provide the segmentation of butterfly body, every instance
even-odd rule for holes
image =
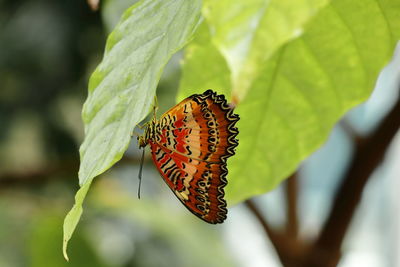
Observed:
[[[233,110],[227,103],[223,95],[218,95],[210,89],[202,94],[196,94],[187,98],[162,115],[158,121],[155,117],[147,126],[144,135],[139,138],[139,147],[150,146],[152,158],[163,179],[178,198],[191,212],[208,223],[222,223],[226,218],[227,211],[224,196],[224,188],[227,183],[226,177],[227,171],[226,159],[234,154],[234,149],[238,144],[236,137],[238,130],[234,125],[239,119],[238,115],[233,114]]]

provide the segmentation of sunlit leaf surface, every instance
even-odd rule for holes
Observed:
[[[203,12],[210,26],[213,42],[220,51],[225,57],[231,71],[232,89],[237,97],[243,98],[254,80],[259,74],[263,64],[268,59],[285,43],[302,33],[304,25],[308,21],[324,6],[330,1],[326,0],[300,0],[296,1],[288,0],[259,0],[239,1],[233,2],[229,0],[216,1],[210,0],[206,0],[204,5]]]
[[[272,43],[262,49],[246,50],[244,54],[239,53],[238,62],[253,62],[251,72],[258,75],[243,76],[243,82],[248,83],[246,94],[237,93],[234,79],[219,86],[227,86],[221,90],[232,90],[232,100],[237,103],[236,112],[240,114],[241,119],[238,124],[240,133],[237,154],[229,160],[227,195],[230,205],[272,189],[295,170],[303,159],[318,148],[327,138],[333,126],[346,111],[368,98],[381,68],[388,62],[400,32],[398,16],[400,15],[400,3],[395,1],[362,1],[338,0],[324,6],[308,7],[316,12],[308,12],[302,20],[307,22],[298,34],[289,38],[289,32],[272,34],[270,29],[289,29],[282,26],[283,20],[270,21],[268,27],[260,23],[254,26],[258,36],[268,37]],[[184,61],[182,82],[179,96],[188,95],[195,92],[192,88],[208,88],[209,84],[204,81],[204,77],[213,77],[209,70],[220,70],[219,76],[232,75],[233,68],[228,74],[225,65],[231,66],[233,53],[228,55],[221,49],[220,55],[225,56],[226,62],[205,57],[198,57],[195,53],[199,43],[195,40],[187,49],[192,52]],[[207,16],[210,33],[225,32],[223,24],[216,23],[212,24],[213,20],[220,21],[220,17],[214,19],[210,12]],[[239,26],[239,31],[229,27],[229,36],[244,35]],[[286,10],[282,7],[279,13],[290,20],[291,9]],[[192,73],[188,74],[187,65],[192,70],[203,70],[198,76]],[[272,0],[265,12],[266,16],[273,5]],[[200,52],[205,56],[207,52],[204,47]],[[210,48],[214,55],[218,42],[216,46]],[[261,53],[270,54],[269,58],[263,57]],[[274,40],[274,36],[287,36]],[[241,66],[245,72],[246,66]],[[209,68],[210,63],[215,66]],[[296,27],[288,27],[292,30]]]
[[[183,74],[180,83],[180,89],[178,93],[178,101],[182,100],[191,94],[205,91],[207,89],[211,88],[219,93],[228,96],[230,95],[230,74],[229,69],[224,58],[213,44],[211,41],[207,23],[204,21],[197,31],[196,36],[189,46],[185,50],[185,56]]]

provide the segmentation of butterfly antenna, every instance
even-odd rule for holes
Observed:
[[[144,158],[145,150],[146,149],[142,148],[142,154],[140,163],[140,167],[138,177],[139,181],[138,192],[138,199],[140,199],[141,182],[142,178],[142,173]]]

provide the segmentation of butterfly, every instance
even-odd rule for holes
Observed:
[[[166,112],[157,120],[155,116],[145,127],[144,134],[138,137],[139,147],[143,148],[149,145],[151,150],[152,159],[163,179],[186,208],[199,218],[211,224],[222,223],[226,218],[227,211],[224,196],[224,188],[227,184],[227,159],[235,154],[235,148],[238,144],[237,135],[239,130],[234,126],[239,119],[238,115],[233,113],[233,108],[229,106],[224,96],[210,90],[189,96]]]

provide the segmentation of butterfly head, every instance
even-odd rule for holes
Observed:
[[[144,125],[145,129],[144,128],[144,133],[142,136],[138,136],[137,141],[138,139],[139,148],[142,148],[146,146],[149,142],[149,140],[153,139],[156,133],[157,121],[158,120],[154,119],[153,120],[149,122]]]
[[[148,124],[147,122],[144,126],[144,131],[143,135],[137,137],[138,145],[139,143],[139,148],[143,148],[147,145],[149,136],[148,131]]]
[[[144,148],[147,144],[146,140],[144,135],[142,136],[138,136],[137,138],[139,146],[139,148]]]

